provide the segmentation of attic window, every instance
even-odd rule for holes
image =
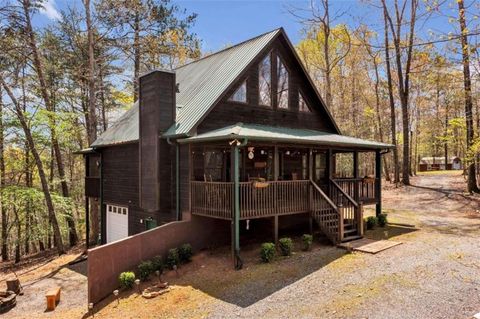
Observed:
[[[304,98],[302,93],[300,92],[299,91],[299,95],[298,99],[299,103],[298,107],[300,112],[306,112],[310,113],[311,112],[310,109],[307,104]]]
[[[277,57],[277,67],[278,87],[277,92],[278,96],[278,100],[277,104],[278,108],[284,109],[288,109],[288,84],[289,77],[288,72],[285,66],[281,60],[280,57]]]
[[[271,106],[271,66],[270,53],[260,62],[259,69],[259,104],[266,106]]]
[[[231,101],[240,102],[246,103],[247,101],[246,84],[246,80],[245,80],[232,95],[229,100]]]

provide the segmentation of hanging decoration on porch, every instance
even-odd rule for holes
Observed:
[[[251,161],[254,157],[254,147],[248,147],[248,157]]]

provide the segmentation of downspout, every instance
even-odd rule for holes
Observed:
[[[103,153],[101,152],[99,153],[100,157],[99,171],[100,179],[100,192],[99,199],[101,219],[101,244],[106,244],[106,214],[104,210],[103,195]]]
[[[236,140],[231,141],[229,144],[233,146],[234,166],[234,205],[233,210],[234,216],[233,220],[234,240],[234,266],[236,270],[240,270],[243,266],[243,262],[240,256],[239,229],[240,215],[240,196],[239,157],[239,148],[247,145],[248,141],[248,138],[245,138],[243,142]]]
[[[180,179],[179,168],[179,160],[180,156],[179,151],[179,144],[175,143],[176,162],[175,165],[175,176],[176,180],[175,185],[176,191],[175,189],[176,195],[175,194],[176,200],[176,220],[179,221],[180,219],[180,196],[179,198],[180,192],[180,187],[179,183]],[[169,145],[173,145],[173,143],[170,139],[170,137],[167,137],[167,142]]]

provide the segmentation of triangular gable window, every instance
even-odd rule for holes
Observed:
[[[302,112],[306,112],[310,113],[311,111],[306,102],[301,92],[299,92],[299,111]]]
[[[246,80],[245,80],[232,95],[229,100],[232,101],[246,103],[247,101],[247,97]]]

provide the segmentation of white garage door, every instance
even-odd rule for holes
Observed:
[[[128,237],[128,208],[120,206],[112,205],[107,205],[106,208],[107,238],[107,243],[115,241]]]

